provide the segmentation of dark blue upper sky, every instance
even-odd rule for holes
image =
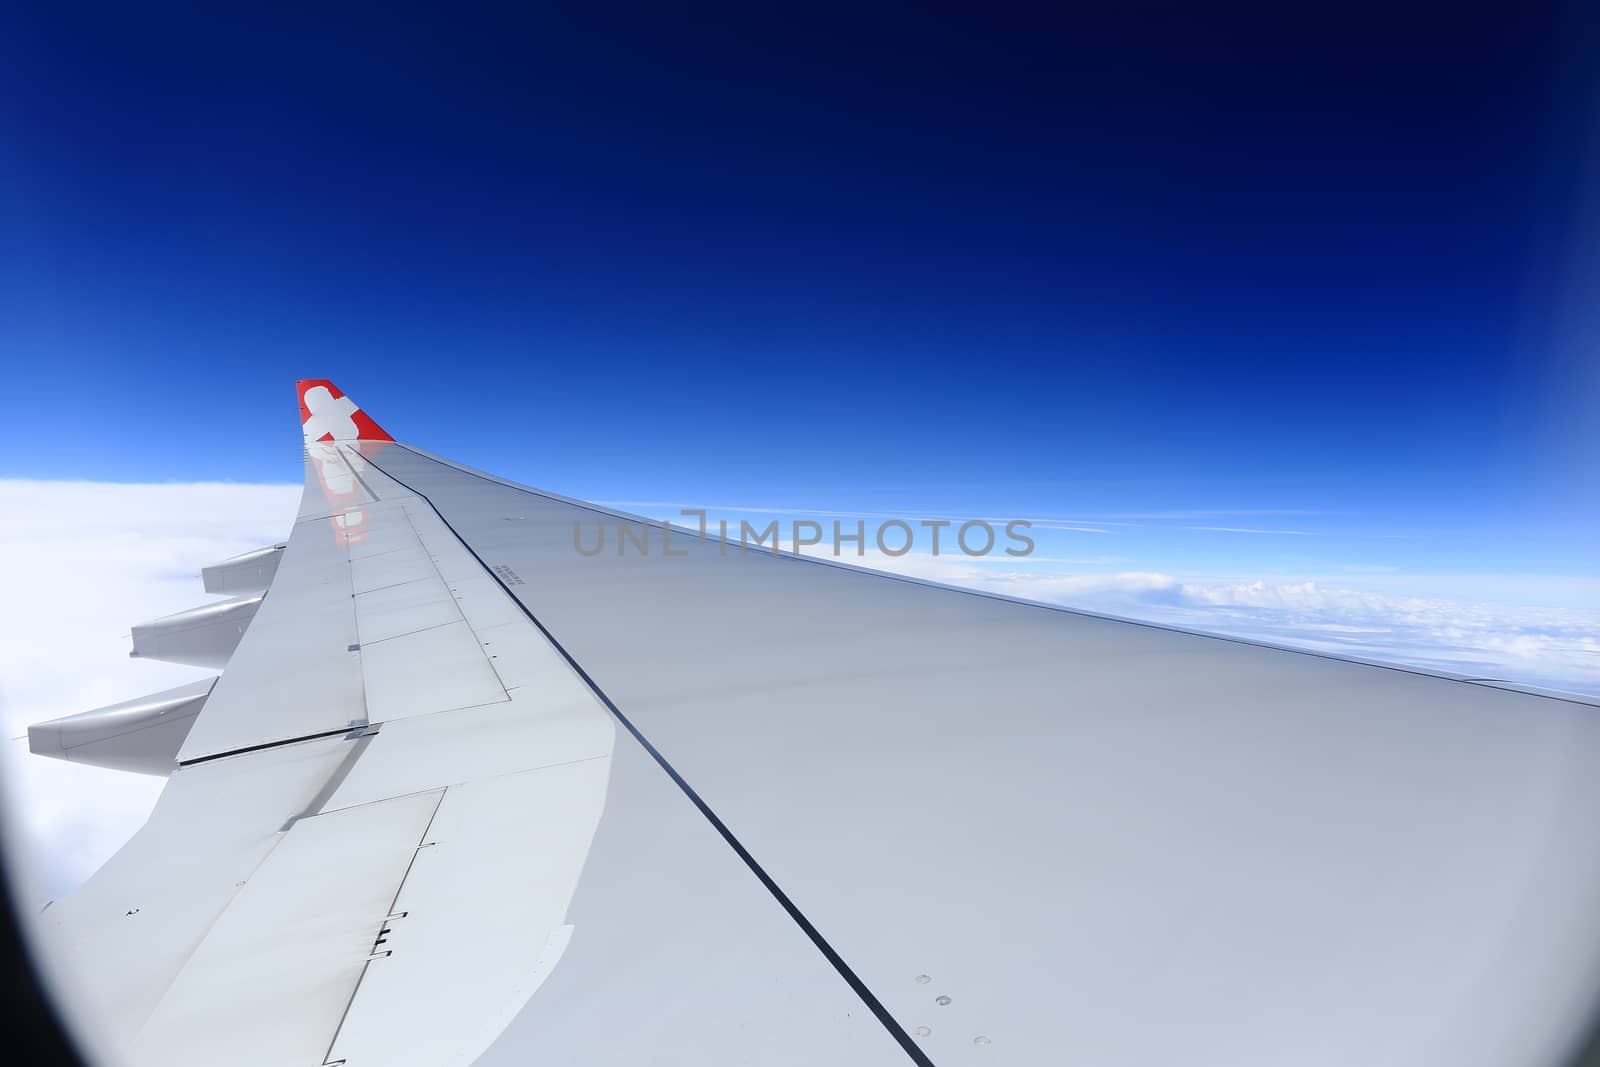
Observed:
[[[1087,5],[1078,10],[660,6],[296,14],[136,8],[11,11],[1,29],[0,347],[13,400],[0,433],[0,475],[37,477],[294,479],[294,377],[332,376],[398,435],[499,473],[585,496],[673,500],[756,495],[759,503],[1052,515],[1210,510],[1316,512],[1327,531],[1463,536],[1446,566],[1594,573],[1597,267],[1595,33],[1581,6],[1503,7]]]

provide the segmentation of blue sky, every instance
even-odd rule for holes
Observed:
[[[1466,575],[1525,603],[1593,604],[1596,558],[1597,269],[1595,24],[1579,6],[1529,5],[1510,11],[1342,6],[1337,13],[1137,5],[1106,12],[754,11],[739,7],[595,13],[503,10],[440,20],[398,13],[243,15],[207,10],[11,11],[3,28],[0,337],[13,402],[0,429],[0,476],[123,481],[287,481],[297,476],[292,379],[331,376],[400,437],[512,478],[591,499],[811,510],[1072,519],[1039,544],[1060,571],[1158,571],[1441,586]]]

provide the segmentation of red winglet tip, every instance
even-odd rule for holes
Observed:
[[[303,379],[296,382],[305,441],[393,441],[392,437],[335,385],[328,379]]]

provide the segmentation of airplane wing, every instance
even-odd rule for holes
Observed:
[[[394,440],[329,381],[301,382],[306,492],[288,542],[207,569],[206,586],[230,599],[134,629],[135,653],[221,667],[216,680],[34,728],[35,751],[170,776],[148,824],[79,891],[45,909],[42,944],[67,1010],[101,1062],[142,1065],[771,1064],[1419,1065],[1559,1064],[1582,1038],[1600,993],[1600,719],[1593,703],[1073,612],[710,539],[495,478]]]

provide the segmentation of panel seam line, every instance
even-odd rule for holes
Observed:
[[[689,783],[631,721],[528,606],[521,601],[499,575],[495,573],[425,493],[401,479],[367,456],[365,461],[424,501],[461,545],[496,582],[638,744],[639,743],[722,838],[843,979],[918,1067],[935,1067],[931,1059],[803,913]]]

